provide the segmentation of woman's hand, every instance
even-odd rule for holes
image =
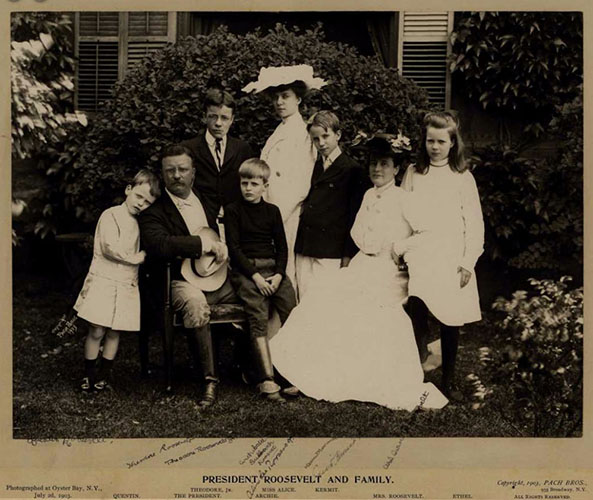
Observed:
[[[273,294],[275,291],[270,283],[259,273],[255,273],[252,278],[261,294],[267,297]]]
[[[460,288],[464,288],[468,283],[472,275],[472,273],[464,268],[460,266],[458,266],[457,272],[460,273]]]

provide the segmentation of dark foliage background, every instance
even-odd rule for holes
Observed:
[[[546,270],[548,276],[558,276],[563,273],[570,273],[580,284],[582,278],[583,248],[583,119],[582,96],[578,95],[574,100],[556,109],[557,114],[550,124],[550,132],[561,138],[557,153],[547,158],[524,158],[518,149],[502,145],[494,145],[476,150],[472,161],[475,166],[474,173],[480,190],[487,232],[486,245],[486,256],[493,260],[503,260],[507,266],[520,269],[533,269]]]
[[[541,135],[555,114],[555,107],[570,101],[576,97],[583,80],[583,43],[582,14],[577,12],[466,12],[460,14],[452,37],[452,55],[451,70],[462,77],[465,92],[472,98],[480,102],[484,108],[506,115],[507,119],[516,118],[518,113],[530,115],[525,131],[536,136]]]
[[[452,44],[451,69],[457,91],[482,105],[487,114],[497,118],[499,126],[496,142],[474,150],[472,162],[481,197],[487,231],[485,258],[501,263],[508,269],[539,270],[544,276],[557,278],[566,273],[573,275],[576,283],[582,283],[583,221],[583,45],[582,14],[575,12],[459,12],[451,38]],[[537,147],[537,140],[547,140],[556,147],[534,154],[526,154],[526,147]],[[514,122],[524,124],[523,131],[512,136],[508,125]]]
[[[219,84],[234,94],[238,102],[237,113],[232,133],[250,142],[257,152],[278,123],[270,103],[262,95],[245,95],[240,89],[257,76],[261,66],[309,63],[317,74],[330,82],[321,91],[312,93],[301,108],[305,118],[318,109],[331,109],[341,118],[345,142],[351,140],[359,128],[368,131],[401,131],[407,136],[416,137],[419,131],[418,116],[428,105],[425,93],[410,81],[400,77],[395,69],[386,67],[376,58],[362,56],[352,47],[324,41],[322,29],[301,32],[279,25],[269,33],[254,32],[240,37],[221,28],[209,36],[198,36],[167,47],[152,57],[145,60],[116,87],[114,98],[93,121],[89,129],[75,135],[56,156],[57,161],[52,172],[59,175],[68,208],[73,209],[77,217],[91,222],[121,194],[127,178],[143,166],[158,169],[159,153],[167,143],[176,142],[196,135],[202,127],[202,103],[207,87]]]

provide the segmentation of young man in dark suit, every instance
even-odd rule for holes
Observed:
[[[194,158],[194,165],[196,172],[194,186],[200,194],[203,204],[208,216],[216,219],[220,225],[224,214],[222,206],[241,199],[239,183],[238,170],[243,161],[255,156],[249,144],[228,134],[230,128],[234,120],[235,102],[231,94],[218,88],[214,88],[207,91],[204,106],[206,128],[197,136],[181,143],[192,151]]]
[[[313,171],[310,190],[307,197],[303,202],[295,246],[297,286],[299,297],[303,297],[312,281],[330,270],[347,266],[357,249],[349,234],[365,190],[370,185],[361,166],[341,151],[338,143],[341,137],[340,125],[337,116],[329,111],[319,111],[308,121],[308,130],[312,141],[320,154]]]

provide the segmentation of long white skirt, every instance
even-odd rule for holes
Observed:
[[[372,402],[394,409],[412,410],[418,407],[441,408],[449,402],[433,384],[423,382],[423,373],[410,320],[401,305],[407,294],[407,281],[388,256],[369,256],[360,252],[352,260],[349,267],[328,275],[314,284],[278,333],[270,342],[273,363],[282,375],[309,397],[334,402],[353,400]]]

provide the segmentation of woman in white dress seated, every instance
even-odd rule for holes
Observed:
[[[347,268],[341,269],[316,284],[293,311],[285,324],[270,343],[274,364],[279,373],[308,397],[335,402],[350,400],[373,402],[393,409],[442,408],[448,401],[433,384],[425,383],[411,322],[402,307],[407,295],[407,274],[400,271],[390,255],[393,243],[408,237],[412,231],[402,214],[402,204],[407,193],[395,185],[394,177],[398,170],[397,159],[403,147],[408,147],[406,138],[381,134],[366,142],[370,153],[369,173],[374,186],[366,192],[351,232],[354,241],[360,250]]]

